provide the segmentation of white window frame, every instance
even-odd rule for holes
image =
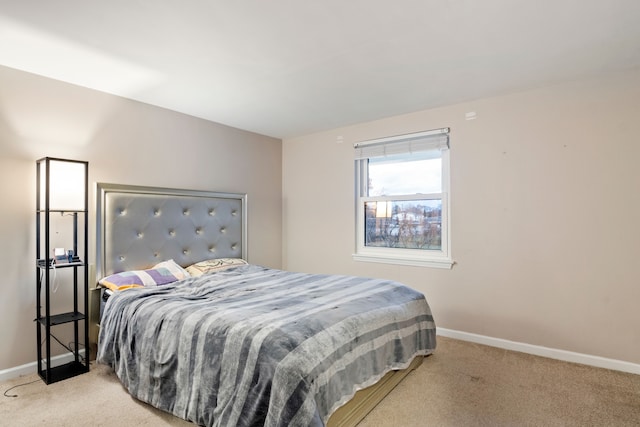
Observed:
[[[395,264],[450,269],[454,264],[450,252],[451,245],[450,194],[450,158],[448,145],[441,150],[442,166],[442,193],[432,194],[421,194],[369,197],[367,189],[368,182],[367,169],[367,158],[360,159],[356,154],[355,166],[356,196],[356,250],[352,258],[357,261]],[[376,247],[365,246],[365,203],[373,201],[389,201],[412,200],[422,200],[435,199],[442,199],[441,238],[441,249],[434,250]],[[354,144],[354,149],[375,144],[385,144],[404,143],[408,141],[427,138],[444,134],[448,135],[449,128],[440,129],[366,141]]]

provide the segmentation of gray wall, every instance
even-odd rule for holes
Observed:
[[[36,361],[35,303],[35,159],[47,156],[85,160],[89,161],[90,201],[90,263],[95,261],[94,182],[101,182],[248,193],[248,212],[249,262],[277,268],[281,266],[281,141],[166,110],[0,66],[0,193],[3,203],[0,219],[0,257],[3,261],[3,273],[0,285],[0,371]],[[70,290],[61,283],[59,292],[63,295]]]
[[[638,271],[640,232],[640,143],[640,71],[616,74],[399,116],[283,141],[283,202],[284,267],[293,270],[385,277],[401,281],[427,294],[439,327],[640,364],[640,275]],[[451,127],[451,167],[452,255],[457,264],[450,270],[356,262],[351,257],[355,248],[353,142],[441,127]],[[466,112],[477,112],[476,120],[465,120]]]

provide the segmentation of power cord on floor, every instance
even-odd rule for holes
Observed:
[[[16,394],[8,395],[7,393],[12,390],[18,387],[19,387],[35,383],[40,381],[40,379],[36,379],[36,380],[25,383],[20,384],[13,386],[6,390],[5,389],[4,396],[7,397],[18,397],[18,395]],[[42,340],[41,345],[46,341],[44,340]]]
[[[12,397],[10,398],[20,397],[16,394],[7,394],[7,393],[16,388],[28,385],[39,382],[41,381],[40,377],[39,379],[24,383],[13,386],[7,389],[3,394],[6,397]]]
[[[6,394],[10,391],[16,388],[27,385],[42,381],[39,379],[36,380],[32,381],[26,383],[20,384],[14,386],[9,388],[10,389],[5,390],[4,395],[6,397],[12,397],[14,398],[19,396],[16,394]]]
[[[6,397],[10,397],[14,398],[19,396],[16,394],[6,394],[10,391],[16,388],[42,381],[40,379],[36,379],[36,380],[16,385],[9,388],[2,394]],[[68,346],[63,344],[58,338],[53,335],[51,335],[56,341],[66,349],[73,353],[70,347],[75,343],[71,341]],[[78,355],[83,364],[86,361],[82,355]],[[44,339],[41,344],[41,346],[44,342]]]

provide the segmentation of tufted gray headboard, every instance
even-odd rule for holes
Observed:
[[[173,259],[183,267],[205,259],[228,257],[247,258],[247,194],[237,194],[98,183],[96,189],[97,242],[96,261],[97,278],[118,272],[148,268],[164,260]]]

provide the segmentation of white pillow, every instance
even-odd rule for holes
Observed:
[[[186,270],[192,277],[197,277],[207,273],[225,270],[229,268],[243,265],[247,265],[247,263],[244,259],[238,258],[217,258],[199,262],[187,267]]]

